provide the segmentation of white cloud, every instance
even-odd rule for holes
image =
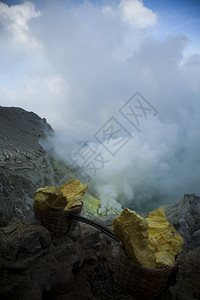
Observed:
[[[150,9],[144,6],[143,2],[139,0],[122,0],[120,4],[119,5],[120,10],[121,8],[122,15],[122,19],[126,22],[127,22],[134,28],[145,29],[156,25],[157,21],[157,17],[155,12],[154,12]]]
[[[32,37],[30,37],[29,26],[28,24],[31,19],[36,18],[41,15],[40,11],[36,11],[33,3],[28,1],[27,1],[20,5],[13,5],[9,7],[7,4],[0,2],[0,21],[2,32],[4,33],[4,37],[8,38],[13,39],[15,43],[22,43],[28,45],[30,42],[32,47],[37,45],[37,44],[36,40]]]
[[[117,156],[97,176],[93,186],[104,202],[104,206],[119,206],[118,202],[132,206],[150,201],[152,207],[163,201],[175,200],[185,192],[193,192],[200,193],[199,185],[200,167],[199,157],[200,145],[198,137],[200,105],[199,100],[200,65],[198,53],[183,59],[187,38],[183,35],[162,36],[162,39],[152,36],[151,30],[145,30],[156,24],[156,14],[138,1],[121,1],[120,6],[115,2],[108,2],[108,6],[94,5],[90,2],[70,4],[66,2],[64,6],[62,1],[47,2],[40,14],[30,2],[9,7],[2,3],[3,13],[0,37],[1,46],[0,65],[0,97],[1,105],[10,106],[20,106],[28,110],[32,110],[48,121],[54,128],[57,134],[54,143],[57,153],[64,159],[68,156],[71,148],[76,147],[76,141],[93,140],[93,134],[112,116],[119,117],[119,109],[132,94],[138,91],[158,110],[158,119],[148,119],[137,137],[119,152]],[[126,121],[123,125],[131,132],[132,126]]]

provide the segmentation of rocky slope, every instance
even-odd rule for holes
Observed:
[[[125,300],[135,299],[114,281],[116,258],[118,254],[119,243],[113,240],[92,227],[79,222],[76,229],[52,241],[49,231],[33,218],[32,208],[33,202],[33,194],[36,189],[45,185],[51,185],[60,186],[75,177],[64,164],[45,151],[41,145],[53,131],[49,124],[32,112],[27,112],[19,108],[12,108],[0,107],[0,295],[1,299],[40,300],[50,299],[55,300],[73,299],[90,300],[96,299]],[[180,257],[179,270],[176,284],[168,288],[160,298],[162,300],[176,300],[200,299],[200,198],[190,193],[178,201],[164,208],[167,217],[184,239],[183,252]],[[101,220],[106,225],[110,227],[115,216],[104,216]]]
[[[124,288],[114,281],[119,247],[119,243],[108,237],[89,225],[79,223],[75,229],[62,236],[52,240],[49,231],[41,225],[39,221],[28,218],[16,219],[7,227],[0,228],[0,298],[6,300],[44,300],[48,299],[53,300],[63,300],[68,299],[73,300],[93,300],[97,299],[114,300],[130,300],[135,298],[127,293]],[[164,300],[170,300],[175,299],[179,300],[200,299],[200,256],[197,252],[190,251],[189,253],[181,254],[179,261],[179,272],[176,278],[173,276],[169,288],[157,299]],[[150,293],[148,300],[152,300]],[[144,288],[148,290],[148,284]],[[138,300],[144,300],[140,296]]]
[[[170,205],[166,206],[164,209],[169,222],[172,223],[176,230],[182,235],[184,239],[184,243],[183,250],[187,252],[190,250],[194,250],[200,254],[200,198],[194,194],[185,194],[183,198]]]
[[[5,226],[13,215],[30,216],[32,215],[33,194],[37,188],[47,185],[57,185],[65,176],[65,182],[72,179],[71,173],[63,163],[53,158],[50,154],[46,152],[40,144],[40,141],[44,141],[49,134],[54,134],[51,126],[47,123],[45,119],[42,119],[33,112],[28,112],[20,108],[10,107],[0,107],[0,226]]]

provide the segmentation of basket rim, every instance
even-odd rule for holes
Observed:
[[[121,245],[120,244],[119,255],[124,257],[125,259],[125,261],[123,263],[127,265],[134,267],[132,268],[137,268],[144,271],[148,273],[158,273],[162,274],[167,272],[170,271],[174,270],[178,267],[179,259],[179,255],[176,259],[175,264],[172,265],[165,268],[148,268],[140,265],[134,262],[130,259],[126,253],[126,252],[125,248]]]
[[[74,213],[81,211],[82,211],[83,205],[83,202],[81,202],[82,204],[80,205],[78,205],[72,208],[70,208],[67,210],[41,210],[34,205],[36,204],[33,204],[33,207],[34,211],[38,211],[41,214],[51,214],[56,215],[56,214],[60,215],[58,214],[71,215],[69,214]]]

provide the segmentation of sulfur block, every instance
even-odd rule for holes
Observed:
[[[85,184],[82,184],[81,181],[75,179],[71,181],[60,187],[59,189],[63,194],[66,198],[68,203],[66,207],[65,206],[65,210],[69,210],[68,209],[82,204],[82,202],[81,201],[83,196],[86,192],[88,188],[89,187]]]
[[[175,230],[171,223],[168,222],[163,209],[161,208],[160,208],[155,211],[150,212],[147,219],[149,225],[148,227],[148,231],[150,239],[151,246],[154,247],[156,253],[160,253],[156,255],[156,260],[157,266],[161,267],[161,265],[165,265],[164,261],[164,257],[166,257],[166,251],[168,254],[168,258],[166,259],[167,263],[168,266],[174,264],[176,255],[180,254],[183,243],[183,239],[181,235]],[[163,253],[162,255],[160,254]]]
[[[172,265],[175,263],[175,259],[178,254],[180,254],[183,243],[183,239],[179,233],[175,230],[171,223],[168,222],[163,209],[161,208],[158,209],[149,213],[148,218],[143,218],[134,212],[126,208],[125,208],[119,217],[115,219],[113,223],[115,236],[119,239],[126,250],[128,256],[135,262],[145,267],[150,268],[164,268]]]
[[[128,256],[135,262],[139,264],[148,268],[155,268],[156,266],[155,251],[153,247],[149,243],[149,237],[147,229],[148,229],[148,222],[143,218],[134,212],[126,208],[125,208],[119,217],[115,219],[113,223],[115,236],[121,241],[126,250]]]
[[[64,210],[64,209],[67,204],[67,200],[59,189],[55,187],[51,186],[46,186],[43,188],[39,188],[34,194],[34,203],[37,208],[41,210]]]

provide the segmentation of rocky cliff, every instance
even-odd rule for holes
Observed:
[[[75,177],[64,164],[45,151],[41,145],[53,131],[49,124],[32,112],[27,112],[19,108],[12,108],[0,107],[0,295],[1,299],[40,300],[50,299],[54,300],[75,299],[106,299],[115,300],[119,299],[129,300],[134,299],[123,288],[114,282],[116,261],[115,259],[118,255],[119,243],[92,227],[79,222],[75,229],[56,239],[52,239],[48,230],[41,225],[40,221],[34,219],[32,214],[33,194],[37,188],[47,185],[59,186]],[[179,299],[177,300],[200,299],[200,198],[193,194],[188,194],[178,201],[164,208],[167,217],[184,239],[183,251],[179,260],[179,270],[176,285],[169,287],[159,299],[164,300]],[[114,216],[105,216],[100,220],[111,228]],[[97,208],[101,204],[93,198]],[[89,203],[90,198],[88,194],[86,203]]]
[[[40,143],[46,139],[48,135],[53,135],[53,130],[46,120],[41,118],[32,112],[28,112],[20,108],[10,107],[0,107],[0,226],[5,226],[13,215],[26,216],[32,216],[33,193],[38,188],[47,185],[58,185],[64,176],[66,181],[71,180],[73,176],[64,164],[58,160],[57,160],[44,150]]]

